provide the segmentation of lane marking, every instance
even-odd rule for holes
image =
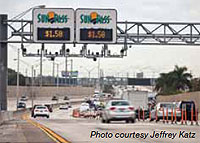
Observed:
[[[22,119],[23,119],[27,121],[29,123],[37,127],[43,131],[45,133],[54,141],[57,143],[71,143],[65,139],[50,129],[41,124],[37,123],[37,122],[32,120],[28,117],[28,113],[24,115],[23,114]]]

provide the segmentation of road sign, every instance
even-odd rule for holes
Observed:
[[[64,77],[78,77],[78,71],[74,71],[70,72],[72,71],[65,72],[67,71],[62,71],[61,73],[63,78]]]
[[[61,8],[37,8],[33,10],[33,38],[34,42],[49,43],[70,43],[74,42],[74,11],[73,9]]]
[[[114,9],[77,9],[76,12],[76,42],[81,43],[101,43],[116,43],[116,39],[117,33],[116,29],[117,23],[117,11]]]

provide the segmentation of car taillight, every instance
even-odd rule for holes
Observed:
[[[134,107],[129,107],[129,110],[134,110]]]
[[[48,110],[45,110],[43,111],[48,112]]]
[[[116,109],[115,107],[111,107],[110,110],[112,110],[112,111]]]
[[[35,112],[39,112],[39,110],[35,110]]]

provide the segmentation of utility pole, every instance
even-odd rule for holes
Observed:
[[[7,33],[8,31],[7,26],[8,28],[7,23],[5,23],[3,22],[7,20],[7,15],[0,15],[0,104],[0,110],[7,110],[7,43],[5,43],[1,42],[2,41],[7,40],[7,35],[8,37]]]
[[[101,92],[100,89],[101,91],[100,84],[100,57],[98,60],[98,88],[99,92]]]
[[[17,89],[16,94],[17,92],[17,105],[19,101],[19,59],[20,61],[19,56],[20,49],[18,48],[17,62]],[[17,109],[18,111],[18,106]]]
[[[67,84],[67,80],[68,76],[67,78],[68,73],[66,72],[68,72],[67,65],[67,60],[68,60],[66,55],[65,60],[65,74],[66,78],[65,76],[66,80],[66,86]]]
[[[53,64],[52,68],[53,66],[52,72],[52,76],[53,80],[52,84],[55,85],[55,58],[53,56],[52,60]]]
[[[31,95],[31,104],[33,109],[33,94],[34,88],[33,90],[34,82],[34,66],[32,64],[32,77],[31,82],[32,80],[31,84],[32,86],[31,90],[32,88]]]
[[[59,82],[59,64],[57,64],[57,90],[58,92]]]
[[[73,60],[71,58],[70,62],[71,60],[71,71],[70,76],[71,80],[70,78],[71,84],[72,86],[73,84],[73,79],[72,75],[73,71]]]
[[[41,51],[40,60],[40,87],[42,87],[43,81],[42,75],[43,77],[42,72],[42,65],[43,67],[42,63],[43,53],[44,47],[44,43],[42,43]]]

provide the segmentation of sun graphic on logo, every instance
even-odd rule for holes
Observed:
[[[90,15],[91,18],[91,22],[94,24],[96,24],[96,20],[98,15],[96,12],[92,12]]]
[[[48,12],[47,16],[48,14],[48,20],[51,22],[49,23],[54,23],[54,19],[55,13],[51,11],[52,12]]]

